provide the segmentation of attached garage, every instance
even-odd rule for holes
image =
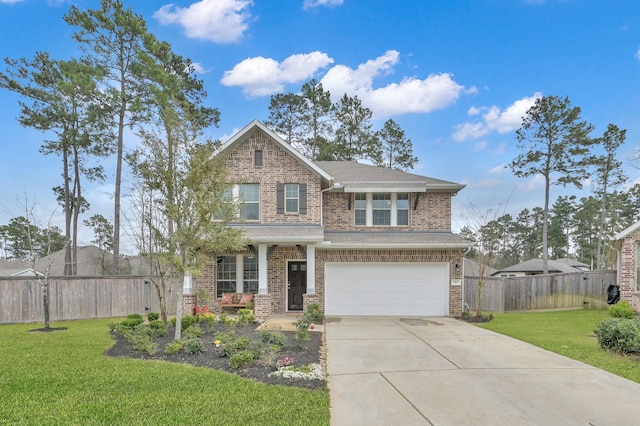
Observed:
[[[333,316],[447,316],[449,312],[449,263],[399,262],[372,263],[362,262],[327,262],[325,266],[325,315]]]

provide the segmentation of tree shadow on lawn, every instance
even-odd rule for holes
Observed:
[[[255,360],[247,366],[236,369],[230,366],[229,358],[219,356],[214,342],[217,334],[229,331],[227,326],[221,323],[217,323],[213,332],[206,327],[202,325],[202,341],[204,345],[202,352],[195,354],[189,354],[183,349],[174,354],[166,354],[167,345],[174,341],[175,329],[169,326],[167,336],[152,339],[156,344],[156,349],[153,354],[137,349],[123,336],[117,333],[112,333],[116,343],[104,353],[111,357],[125,357],[137,359],[164,361],[189,364],[194,366],[211,368],[272,385],[281,385],[317,389],[326,387],[326,380],[312,380],[276,377],[268,374],[277,371],[276,362],[287,357],[295,359],[294,365],[298,367],[314,363],[324,365],[322,352],[324,351],[322,333],[314,331],[310,332],[310,340],[302,350],[295,339],[295,331],[281,331],[287,337],[287,342],[283,350],[277,353],[272,362],[263,362],[259,360]],[[247,336],[251,342],[260,342],[262,337],[260,331],[256,329],[257,323],[246,325],[238,325],[234,326],[236,337]]]

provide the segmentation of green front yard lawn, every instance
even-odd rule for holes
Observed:
[[[477,324],[478,326],[501,333],[610,372],[633,381],[640,383],[640,357],[628,356],[620,356],[604,350],[599,347],[594,331],[599,322],[609,317],[607,310],[569,310],[563,311],[529,312],[498,313],[492,322]]]
[[[267,425],[329,425],[329,395],[327,389],[311,390],[287,386],[271,386],[207,368],[165,362],[110,358],[102,355],[113,343],[108,326],[114,319],[62,322],[51,325],[68,327],[66,331],[46,332],[29,332],[42,324],[0,325],[0,424],[24,425],[75,424],[91,425],[100,424],[146,425],[201,424],[238,425],[256,424]]]

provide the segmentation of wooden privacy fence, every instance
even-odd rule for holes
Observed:
[[[523,276],[519,277],[487,277],[483,290],[483,310],[500,312],[507,311],[548,309],[575,308],[602,309],[607,307],[607,287],[616,282],[616,271],[590,271],[573,273]],[[478,277],[465,277],[464,284],[464,300],[471,310],[477,309],[477,299]]]
[[[159,303],[155,288],[148,278],[124,276],[120,277],[50,277],[50,321],[116,317],[121,317],[133,313],[159,312]],[[44,322],[43,298],[43,288],[35,278],[25,277],[0,278],[0,323]],[[175,314],[176,297],[175,288],[168,299],[168,314]]]

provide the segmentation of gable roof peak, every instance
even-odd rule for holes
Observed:
[[[232,149],[239,144],[245,141],[252,133],[256,129],[262,131],[278,145],[301,162],[310,169],[324,179],[330,181],[331,177],[327,172],[323,170],[307,158],[294,148],[275,132],[269,128],[263,123],[256,119],[254,119],[240,130],[233,135],[214,153],[214,157],[228,150]]]

